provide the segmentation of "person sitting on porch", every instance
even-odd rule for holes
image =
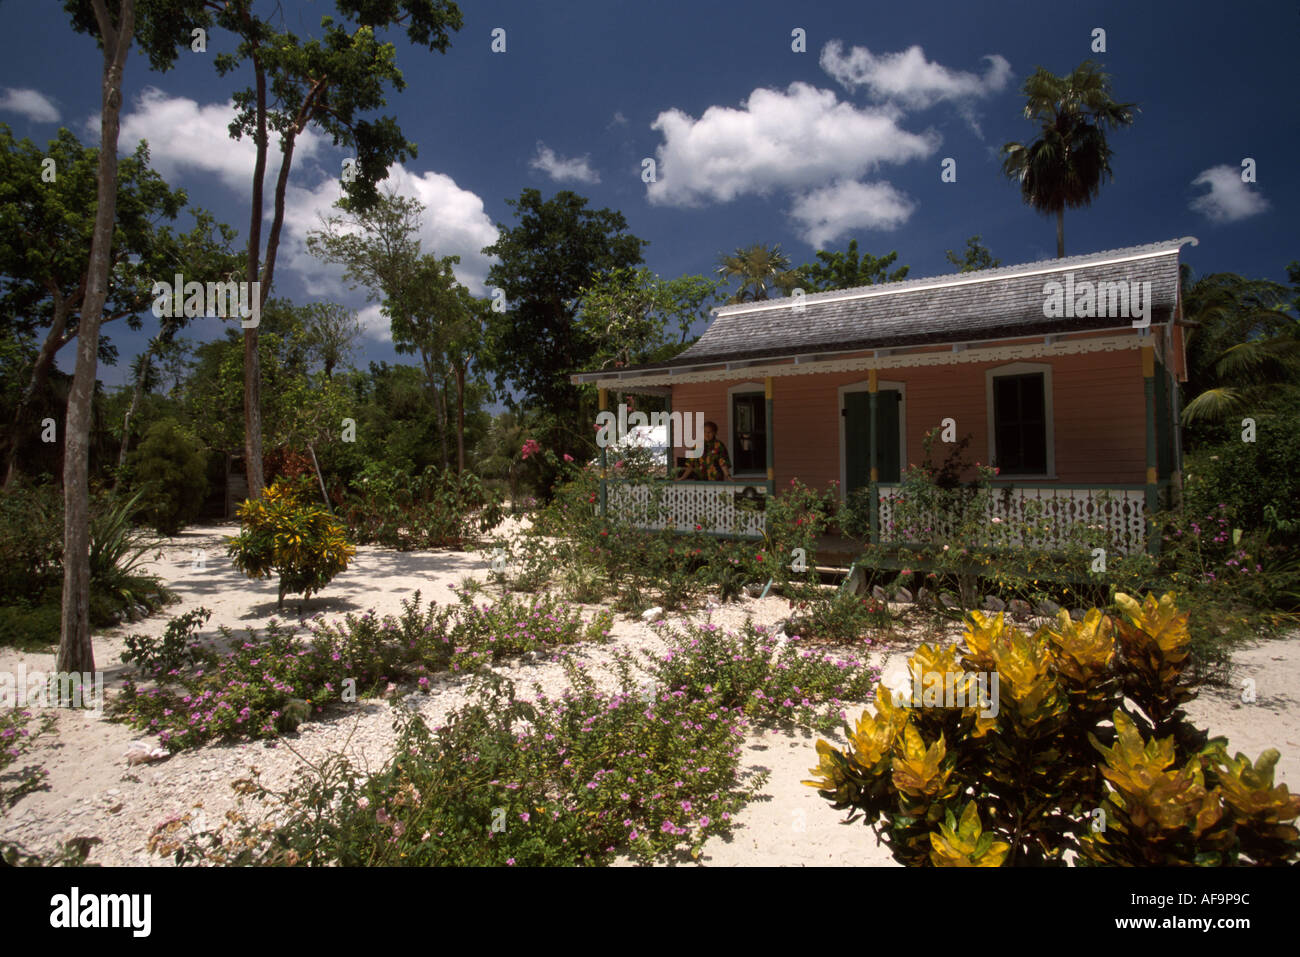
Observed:
[[[731,479],[730,472],[731,465],[728,452],[724,443],[717,439],[717,424],[711,421],[706,421],[703,426],[704,439],[700,457],[696,459],[687,459],[679,478],[681,480],[725,481]]]

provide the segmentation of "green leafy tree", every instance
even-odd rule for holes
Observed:
[[[366,208],[345,198],[336,205],[348,216],[330,216],[322,229],[308,234],[308,249],[325,261],[344,265],[347,280],[365,287],[371,301],[379,301],[387,318],[398,353],[419,355],[430,392],[438,408],[444,468],[449,464],[447,436],[452,431],[447,393],[454,389],[456,396],[457,471],[463,472],[465,465],[465,396],[489,361],[484,336],[488,305],[478,301],[455,279],[454,268],[460,261],[458,256],[442,257],[422,252],[418,234],[423,204],[388,191]]]
[[[337,144],[356,151],[354,174],[344,176],[344,190],[363,205],[376,201],[375,185],[393,163],[417,155],[416,145],[406,140],[393,117],[368,118],[370,113],[386,105],[385,89],[403,90],[406,84],[395,60],[393,44],[380,38],[385,29],[402,28],[411,43],[439,53],[448,50],[450,32],[462,27],[461,10],[448,0],[336,0],[336,17],[321,18],[321,38],[302,38],[283,26],[283,13],[276,4],[266,15],[255,14],[253,0],[207,0],[207,22],[229,31],[237,40],[236,52],[219,54],[214,61],[219,76],[248,69],[254,84],[233,94],[237,114],[229,129],[233,137],[251,136],[256,149],[249,225],[246,281],[259,282],[263,303],[270,294],[285,211],[285,200],[297,139],[311,125]],[[264,485],[258,327],[244,329],[245,384],[244,389],[245,455],[250,497],[260,497]],[[274,190],[271,223],[263,255],[262,228],[269,133],[279,134],[280,167]]]
[[[803,283],[810,291],[817,292],[855,288],[903,280],[907,275],[910,267],[904,265],[891,270],[899,255],[896,250],[882,257],[877,257],[868,253],[860,253],[857,240],[849,240],[846,250],[819,250],[816,254],[816,261],[800,267],[798,272]]]
[[[1191,323],[1187,341],[1188,379],[1186,391],[1190,398],[1183,410],[1183,424],[1214,423],[1247,409],[1267,406],[1279,390],[1300,388],[1300,322],[1286,310],[1291,306],[1288,287],[1269,280],[1249,279],[1233,273],[1216,273],[1197,278],[1185,264],[1182,275],[1184,315]]]
[[[11,441],[6,455],[5,485],[11,485],[19,468],[20,454],[35,434],[31,406],[46,384],[59,353],[74,341],[82,327],[83,299],[88,286],[96,209],[85,201],[96,189],[99,150],[84,146],[65,128],[42,149],[28,140],[15,140],[7,127],[0,123],[0,277],[0,296],[10,333],[36,347],[29,355],[25,387],[13,411]],[[109,276],[98,326],[121,319],[132,330],[142,329],[141,315],[154,302],[153,280],[178,273],[217,275],[231,265],[229,228],[216,224],[209,213],[196,209],[194,229],[181,236],[158,221],[175,219],[186,204],[186,192],[172,189],[149,165],[149,152],[142,142],[131,156],[119,159]],[[117,351],[101,332],[97,341],[97,361],[115,363]],[[54,160],[53,181],[43,177],[46,158]],[[169,321],[171,334],[187,321],[183,316]]]
[[[130,460],[133,479],[146,490],[140,502],[144,519],[161,535],[174,535],[200,513],[207,490],[206,456],[196,437],[177,420],[167,417],[152,424]]]
[[[946,251],[946,256],[949,262],[958,267],[960,272],[968,272],[994,268],[1001,265],[1001,261],[993,257],[989,249],[982,244],[979,234],[967,238],[964,254],[960,256],[951,250]]]
[[[768,299],[768,289],[777,289],[786,294],[800,285],[800,275],[792,269],[789,257],[781,251],[779,244],[768,247],[757,244],[720,256],[717,274],[723,282],[739,281],[739,286],[727,302],[734,304]]]
[[[645,267],[638,269],[622,268],[600,277],[582,292],[579,326],[596,347],[593,364],[596,368],[609,368],[662,360],[681,349],[692,324],[706,314],[707,304],[717,301],[721,280],[696,275],[664,280]],[[680,342],[675,343],[669,331],[680,332]]]
[[[489,271],[488,285],[502,289],[508,304],[504,312],[491,312],[488,327],[499,390],[508,380],[521,395],[507,400],[517,406],[521,400],[545,410],[551,420],[542,437],[555,454],[576,453],[586,447],[587,437],[581,426],[584,410],[594,413],[587,398],[570,384],[567,376],[592,365],[598,348],[577,321],[582,291],[605,274],[641,264],[644,241],[629,233],[624,215],[611,209],[589,210],[587,199],[569,191],[561,191],[545,202],[537,189],[524,189],[518,200],[507,200],[519,222],[513,227],[498,223],[499,240],[482,251],[499,258]]]
[[[1022,90],[1026,98],[1024,117],[1040,125],[1040,137],[1028,143],[1009,142],[1003,146],[1003,171],[1008,177],[1019,182],[1024,201],[1040,212],[1055,214],[1057,229],[1057,255],[1065,257],[1063,209],[1086,206],[1098,195],[1102,181],[1112,176],[1110,161],[1113,153],[1107,141],[1106,132],[1133,123],[1136,104],[1116,102],[1112,97],[1110,77],[1091,61],[1086,61],[1069,74],[1059,77],[1039,66],[1026,80]]]

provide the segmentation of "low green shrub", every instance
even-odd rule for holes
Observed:
[[[168,623],[161,638],[144,635],[128,635],[124,640],[126,649],[121,656],[122,662],[135,664],[142,672],[154,674],[178,669],[186,662],[192,663],[195,657],[192,648],[194,632],[210,618],[211,612],[207,608],[199,607],[176,617]]]
[[[245,641],[235,642],[229,628],[218,629],[233,650],[224,654],[194,644],[188,649],[197,667],[155,672],[156,686],[140,687],[132,678],[125,681],[122,694],[110,705],[110,714],[132,726],[158,734],[163,745],[174,751],[209,741],[275,737],[324,710],[328,704],[372,695],[399,681],[410,680],[427,690],[429,675],[444,671],[469,673],[502,658],[544,648],[607,639],[611,618],[604,612],[588,622],[553,598],[540,598],[525,603],[510,596],[493,605],[476,605],[468,595],[454,605],[421,607],[419,592],[403,602],[401,616],[349,615],[341,622],[324,623],[319,617],[308,624],[305,640],[298,640],[294,629],[272,620],[262,637],[250,630]]]
[[[366,776],[341,754],[302,772],[286,790],[274,793],[254,777],[238,787],[261,806],[256,816],[242,808],[215,831],[195,832],[188,814],[160,826],[149,840],[150,849],[180,863],[371,866],[523,866],[604,864],[621,853],[643,861],[667,858],[685,849],[696,856],[707,837],[728,832],[733,814],[763,785],[764,773],[742,785],[739,779],[740,751],[747,725],[746,718],[725,706],[718,694],[700,696],[677,689],[647,700],[639,696],[629,672],[616,693],[600,692],[572,661],[565,664],[572,687],[559,699],[520,700],[510,682],[486,672],[472,702],[449,715],[445,725],[431,729],[418,717],[399,710],[395,722],[399,742],[392,758],[378,773]],[[271,828],[259,823],[268,811],[279,816]]]
[[[788,723],[829,732],[844,720],[847,703],[869,700],[879,673],[852,654],[836,655],[794,635],[782,641],[765,627],[747,620],[738,633],[723,629],[711,623],[687,623],[682,631],[665,627],[660,633],[668,645],[667,653],[649,659],[648,671],[662,688],[679,689],[698,695],[720,694],[725,706],[738,708],[755,721]]]

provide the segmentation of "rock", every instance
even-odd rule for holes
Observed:
[[[882,586],[876,585],[871,588],[872,597],[876,600],[882,602],[887,600],[886,593]]]
[[[911,591],[905,587],[899,587],[894,594],[894,601],[901,603],[910,603],[916,600]]]
[[[643,612],[640,617],[647,622],[657,620],[663,617],[664,611],[663,607],[655,606]],[[747,586],[747,592],[749,586]]]
[[[949,610],[960,609],[961,603],[957,596],[945,591],[940,593],[939,598],[939,604],[944,608]]]
[[[1069,613],[1072,620],[1077,621],[1082,621],[1086,617],[1086,613],[1083,609],[1079,609],[1071,609]]]
[[[1045,599],[1037,603],[1036,610],[1037,614],[1044,617],[1055,618],[1061,610],[1061,606],[1050,600]]]
[[[144,741],[132,741],[124,755],[129,765],[164,760],[170,756],[169,752],[162,748],[151,746]]]
[[[927,587],[923,586],[916,592],[916,604],[928,607],[934,604],[934,595]]]
[[[995,613],[1004,612],[1007,604],[995,595],[986,595],[984,601],[983,606],[985,610]]]
[[[1020,599],[1012,599],[1009,604],[1008,608],[1009,612],[1013,617],[1022,619],[1027,618],[1032,614],[1032,609],[1028,602]]]

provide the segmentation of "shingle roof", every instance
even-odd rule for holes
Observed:
[[[670,361],[617,370],[621,373],[829,351],[854,351],[1092,330],[1127,325],[1127,319],[1110,316],[1050,318],[1044,315],[1045,283],[1064,282],[1066,273],[1072,273],[1076,289],[1082,282],[1150,282],[1152,324],[1168,321],[1178,299],[1180,246],[1196,239],[1186,238],[1057,259],[803,296],[802,310],[796,311],[796,297],[733,305],[717,309],[715,320],[697,342]]]

